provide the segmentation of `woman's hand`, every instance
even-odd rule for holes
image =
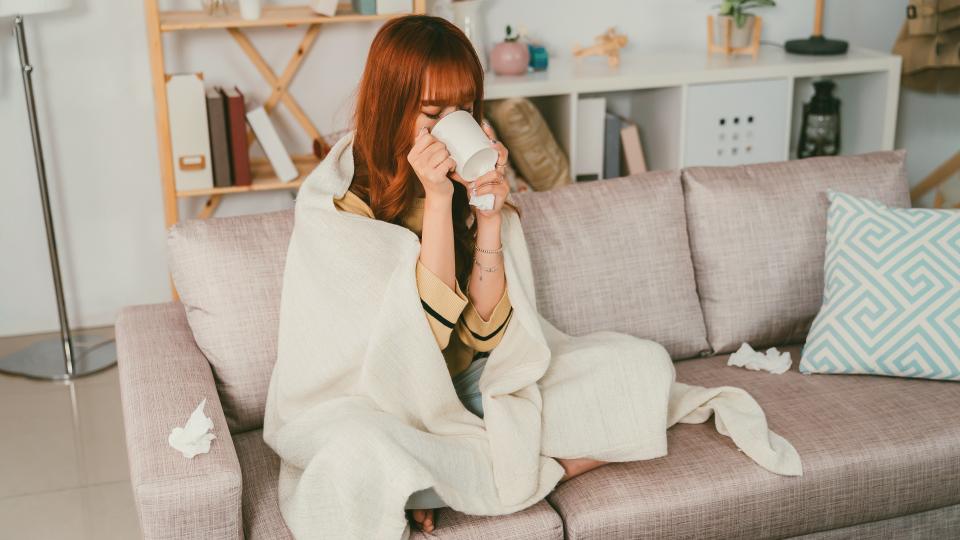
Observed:
[[[427,197],[435,196],[452,197],[454,190],[453,185],[447,175],[455,168],[455,161],[450,155],[445,145],[439,141],[424,127],[418,134],[412,147],[407,156],[408,161],[424,188]]]
[[[490,210],[481,210],[474,207],[478,221],[478,223],[490,219],[499,218],[501,210],[509,192],[509,186],[498,168],[483,175],[472,182],[473,188],[467,190],[471,196],[479,196],[491,193],[495,195],[494,207]]]
[[[505,146],[494,138],[494,133],[490,125],[485,120],[482,124],[483,130],[491,140],[493,147],[498,151],[498,159],[494,170],[487,173],[476,179],[472,184],[467,186],[470,194],[477,197],[492,192],[495,196],[494,207],[490,210],[475,210],[478,222],[492,218],[498,218],[509,191],[509,187],[504,176],[508,156],[508,152]]]

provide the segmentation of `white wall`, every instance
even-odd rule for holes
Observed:
[[[77,0],[68,12],[29,18],[27,23],[58,238],[71,322],[76,327],[111,324],[123,305],[169,301],[170,295],[165,259],[162,205],[142,1]],[[55,330],[57,322],[24,103],[11,20],[0,20],[0,161],[0,336]],[[567,55],[573,42],[586,43],[613,23],[631,38],[629,50],[633,55],[673,47],[699,49],[704,45],[704,16],[715,0],[597,0],[587,10],[581,0],[488,0],[486,12],[488,44],[501,38],[504,25],[527,26],[530,36],[542,40],[553,55]],[[329,132],[348,126],[354,90],[376,24],[326,25],[292,89],[322,132]],[[909,149],[908,172],[914,182],[960,147],[960,98],[903,92],[897,146]],[[166,37],[169,72],[201,70],[209,84],[235,84],[255,98],[265,99],[270,91],[225,31],[183,33]],[[828,3],[826,33],[859,45],[889,51],[903,17],[906,0],[837,0]],[[782,0],[779,8],[765,10],[765,41],[778,42],[809,34],[814,1]],[[279,73],[298,43],[301,31],[260,30],[249,32],[254,42]],[[220,216],[287,208],[293,202],[289,192],[230,196],[220,207]],[[291,117],[283,115],[278,123],[287,144],[298,153],[309,150]],[[163,4],[169,8],[199,6],[200,0],[174,0]],[[180,204],[184,216],[196,213],[200,199]],[[434,0],[430,6],[439,14],[449,13],[448,0]]]

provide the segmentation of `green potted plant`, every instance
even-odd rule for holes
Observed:
[[[776,6],[775,0],[724,0],[719,6],[718,16],[714,20],[714,40],[717,45],[722,44],[727,20],[732,20],[730,40],[730,45],[735,48],[746,47],[750,41],[755,24],[755,15],[749,12],[757,8]]]

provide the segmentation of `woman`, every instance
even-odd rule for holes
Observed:
[[[732,387],[706,388],[679,383],[667,350],[653,341],[611,331],[571,337],[538,314],[533,269],[517,210],[505,202],[507,191],[502,175],[508,151],[492,140],[500,155],[496,170],[470,183],[455,175],[448,151],[428,131],[449,112],[464,108],[481,120],[482,74],[473,47],[456,28],[440,19],[414,15],[387,22],[373,41],[358,97],[355,129],[340,139],[299,189],[284,269],[275,364],[267,395],[262,438],[280,459],[278,501],[285,522],[297,538],[404,538],[410,528],[435,529],[433,509],[445,505],[471,515],[496,516],[519,512],[541,502],[558,483],[605,463],[653,459],[667,454],[667,429],[678,422],[700,423],[716,413],[718,429],[760,465],[779,474],[801,474],[802,467],[795,448],[767,428],[763,412],[748,394]],[[492,211],[477,211],[468,206],[468,192],[496,197]]]
[[[339,210],[402,225],[417,234],[422,244],[415,274],[424,312],[444,357],[459,397],[472,413],[483,416],[477,384],[486,356],[498,345],[512,314],[501,251],[501,214],[509,189],[503,175],[509,153],[502,143],[494,140],[491,128],[483,119],[483,72],[472,44],[459,29],[440,17],[408,16],[387,21],[373,41],[357,97],[353,152],[356,171],[348,192],[334,202]],[[457,109],[469,112],[480,122],[500,156],[495,169],[469,183],[454,171],[455,163],[444,145],[430,133],[436,122]],[[429,532],[436,526],[433,508],[407,510],[412,527]],[[589,459],[558,460],[566,471],[563,481],[604,463]],[[490,193],[496,197],[492,210],[478,210],[468,204],[469,194],[482,195]]]

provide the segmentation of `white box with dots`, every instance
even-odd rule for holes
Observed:
[[[751,81],[703,84],[692,84],[687,87],[683,150],[683,166],[736,165],[787,160],[789,136],[788,116],[785,112],[791,99],[791,87],[787,78]]]

